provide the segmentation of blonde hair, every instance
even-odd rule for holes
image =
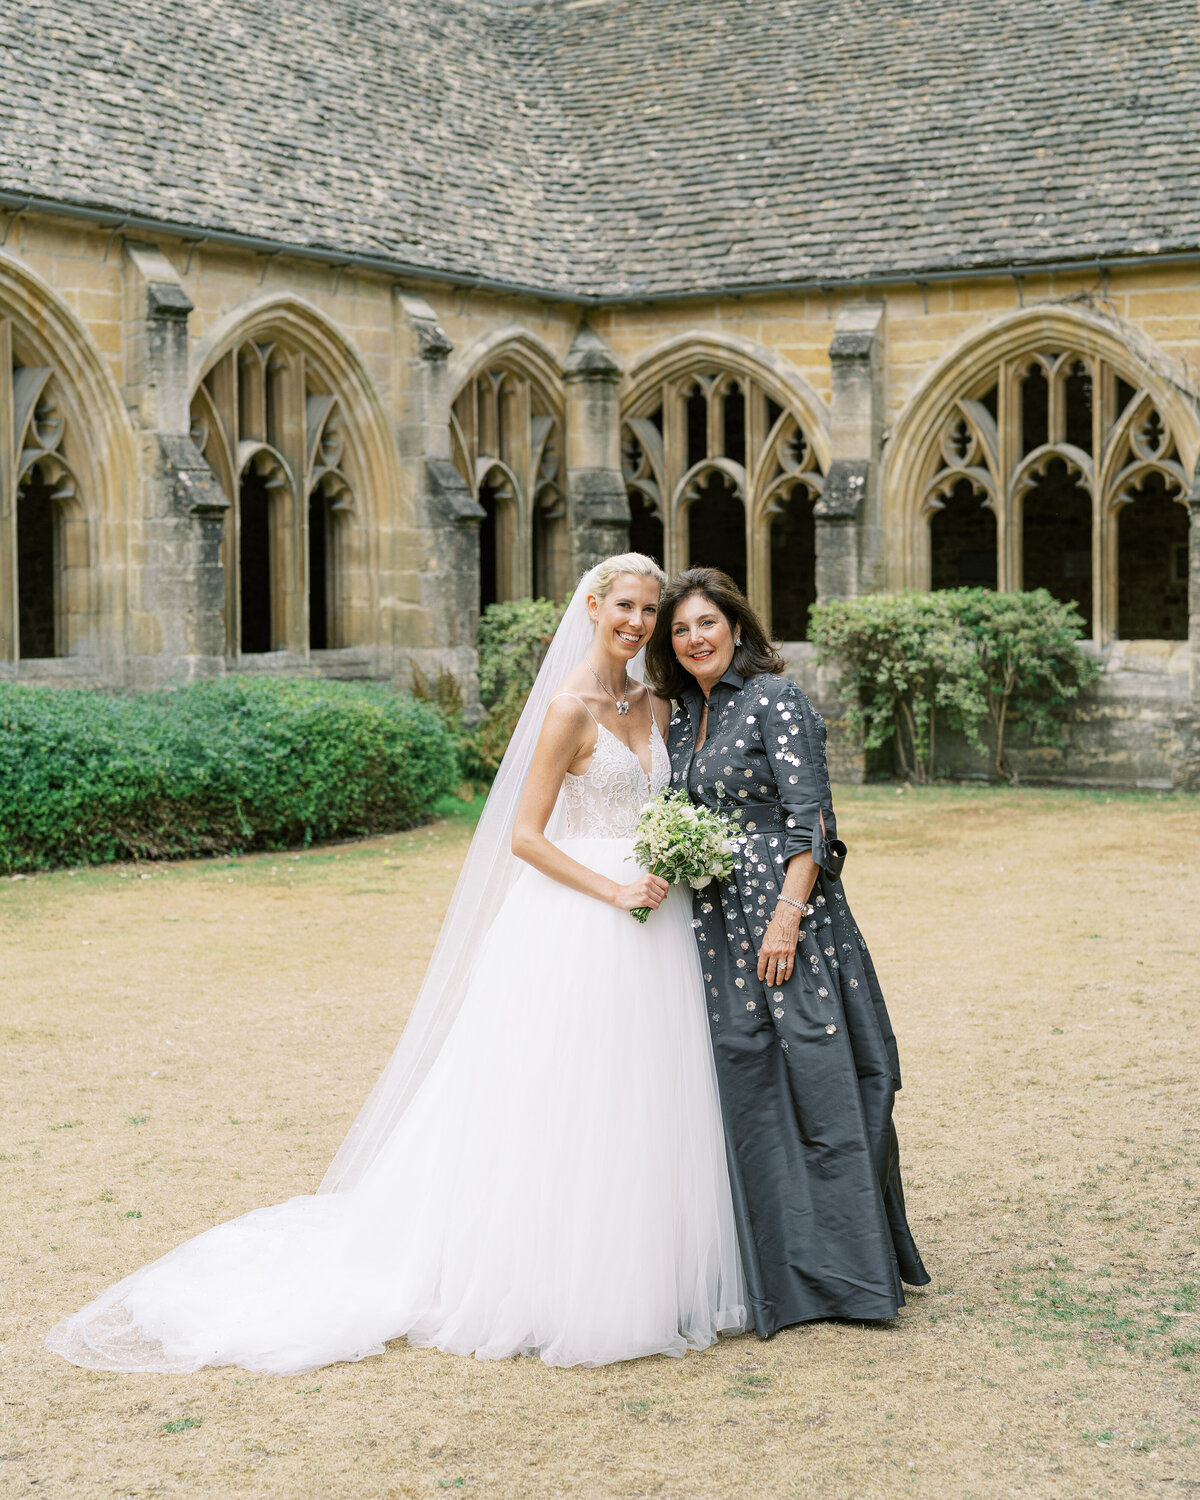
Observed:
[[[614,586],[620,576],[627,574],[656,580],[661,590],[666,587],[668,580],[665,571],[650,557],[636,552],[629,552],[609,557],[597,564],[582,577],[580,585],[585,594],[592,594],[601,603]]]

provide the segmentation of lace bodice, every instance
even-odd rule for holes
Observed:
[[[586,771],[579,775],[566,774],[563,785],[568,837],[589,838],[629,838],[633,836],[640,811],[648,800],[665,789],[670,779],[670,758],[656,722],[652,721],[650,740],[651,770],[648,776],[637,755],[609,730],[597,722],[597,738],[591,761]]]

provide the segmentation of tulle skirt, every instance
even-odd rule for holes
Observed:
[[[436,1061],[385,1146],[355,1188],[256,1210],[201,1234],[117,1284],[50,1333],[48,1346],[80,1366],[108,1370],[184,1372],[222,1363],[283,1375],[379,1353],[392,1337],[484,1359],[535,1353],[550,1365],[596,1365],[658,1353],[680,1355],[748,1324],[689,892],[675,889],[644,925],[525,866],[487,934],[463,934],[465,1002]],[[589,867],[626,882],[636,875],[629,840],[575,840],[561,846]]]

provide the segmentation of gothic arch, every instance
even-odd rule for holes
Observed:
[[[650,548],[660,539],[662,560],[669,571],[721,558],[776,634],[798,638],[806,634],[808,605],[815,599],[815,537],[810,509],[820,495],[830,459],[827,407],[787,361],[745,340],[726,334],[679,335],[641,357],[629,371],[622,406],[623,461],[635,543]],[[808,528],[789,525],[794,511],[805,510]]]
[[[451,455],[485,514],[480,533],[480,604],[531,595],[560,599],[570,590],[568,521],[565,468],[565,414],[561,366],[550,348],[528,331],[499,330],[479,340],[451,365]]]
[[[140,502],[142,484],[133,429],[115,383],[83,324],[48,285],[17,261],[0,254],[0,661],[46,655],[91,657],[119,651],[127,613],[125,547],[127,521]],[[47,512],[45,587],[52,591],[52,645],[22,650],[20,643],[20,503],[33,504],[32,488]]]
[[[273,295],[236,310],[218,323],[198,345],[193,358],[192,434],[231,500],[225,535],[227,649],[232,656],[263,649],[295,652],[375,644],[378,636],[381,554],[385,518],[411,523],[412,516],[387,418],[369,375],[349,342],[318,310],[293,295]],[[243,568],[242,491],[249,482],[248,496],[266,506],[267,532],[253,543],[262,552]],[[250,567],[257,570],[258,588],[269,590],[269,621],[246,634],[244,614],[253,606],[247,586]]]
[[[995,570],[999,587],[1047,586],[1059,592],[1057,580],[1026,579],[1034,562],[1046,564],[1045,547],[1030,538],[1031,506],[1052,491],[1062,524],[1077,509],[1074,543],[1050,541],[1068,547],[1054,564],[1064,581],[1073,573],[1089,633],[1102,642],[1119,633],[1119,517],[1149,479],[1156,490],[1182,502],[1200,450],[1197,392],[1173,362],[1135,329],[1113,317],[1076,307],[1042,304],[1005,317],[965,339],[930,371],[902,409],[885,453],[882,482],[891,517],[896,587],[928,587],[937,568],[931,553],[932,528],[947,506],[973,494],[978,509],[995,517]],[[1072,592],[1069,582],[1060,582],[1063,598]]]

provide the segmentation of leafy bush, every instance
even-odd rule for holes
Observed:
[[[997,775],[1006,778],[1005,739],[1008,730],[1022,730],[1035,745],[1060,745],[1063,719],[1070,701],[1099,674],[1099,666],[1079,649],[1079,637],[1086,624],[1074,604],[1060,602],[1044,589],[1025,592],[995,593],[982,589],[956,590],[960,625],[971,636],[984,682],[983,696],[991,735],[993,761]]]
[[[482,614],[478,634],[480,692],[486,713],[467,738],[462,753],[466,775],[489,782],[495,776],[565,607],[543,599],[524,599],[489,605]]]
[[[480,693],[484,705],[489,707],[500,701],[507,688],[528,695],[565,608],[546,599],[522,599],[489,605],[482,613],[477,633]]]
[[[1069,701],[1096,675],[1097,667],[1079,650],[1078,637],[1084,623],[1073,606],[1056,601],[1046,590],[1000,594],[982,589],[959,589],[920,594],[873,595],[813,607],[811,633],[820,662],[838,665],[849,700],[848,719],[869,750],[893,741],[902,774],[920,783],[933,777],[938,711],[978,749],[984,749],[983,728],[989,728],[996,771],[1005,776],[1004,743],[1006,732],[1019,725],[1035,744],[1058,744]]]
[[[177,856],[277,847],[413,825],[458,778],[453,741],[442,719],[425,705],[380,686],[318,681],[234,678],[126,698],[77,690],[0,686],[0,869],[12,871],[66,863]]]
[[[848,700],[848,722],[870,750],[894,740],[902,774],[920,783],[929,780],[933,773],[937,708],[949,710],[954,722],[971,736],[982,711],[979,698],[981,679],[975,651],[958,623],[953,596],[948,592],[879,594],[812,607],[810,634],[821,662],[838,664]]]

